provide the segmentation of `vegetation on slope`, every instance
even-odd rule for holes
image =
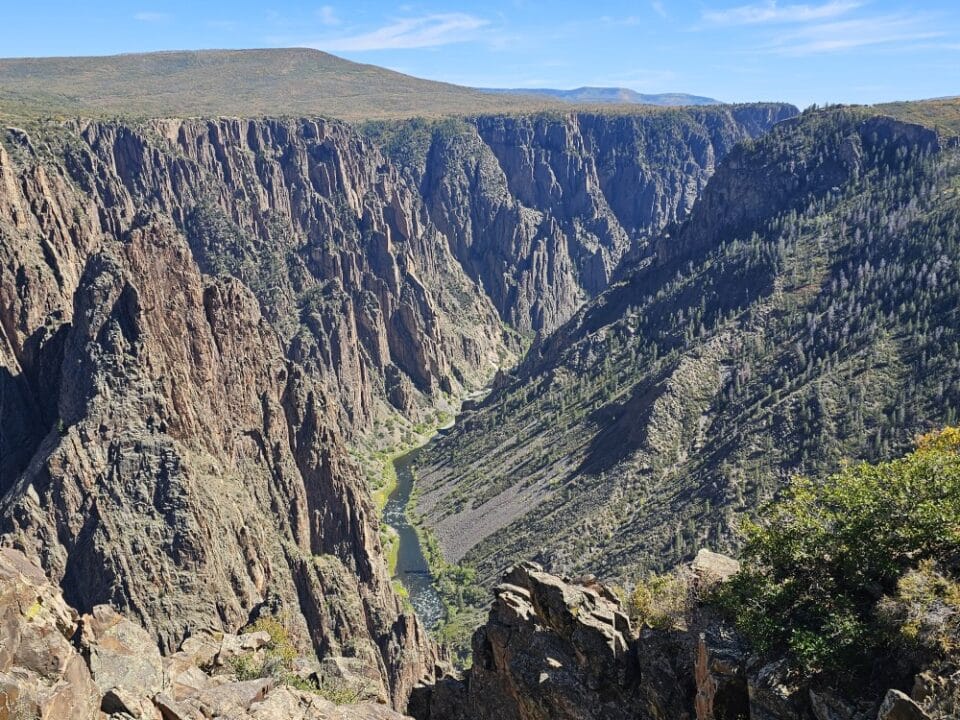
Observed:
[[[905,121],[920,124],[935,129],[943,135],[949,137],[960,135],[960,97],[951,97],[915,102],[898,102],[886,103],[874,106],[873,110],[880,112]]]
[[[444,115],[509,110],[535,110],[558,104],[546,98],[496,96],[456,85],[420,79],[371,65],[355,63],[314,49],[281,49],[185,51],[93,57],[0,59],[0,117],[22,118],[39,116],[130,117],[263,116],[325,116],[348,120]]]
[[[960,405],[960,329],[956,320],[960,293],[960,168],[955,150],[937,151],[933,133],[855,110],[834,108],[806,113],[732,155],[711,182],[690,221],[663,238],[652,257],[533,350],[520,370],[484,405],[423,456],[424,508],[450,555],[476,567],[485,583],[518,557],[533,557],[556,570],[627,577],[689,558],[698,547],[734,548],[736,518],[764,504],[792,474],[833,472],[844,457],[878,460],[903,452],[917,432],[954,420]],[[492,507],[508,524],[488,524]]]
[[[920,669],[941,661],[960,650],[960,455],[960,430],[954,427],[922,437],[916,450],[902,458],[876,464],[849,465],[821,482],[798,477],[780,498],[762,511],[763,522],[745,524],[744,568],[721,589],[718,598],[756,651],[768,656],[787,655],[799,672],[809,677],[826,675],[862,689],[864,683],[902,684]]]

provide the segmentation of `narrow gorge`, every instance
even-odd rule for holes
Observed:
[[[796,111],[782,104],[601,115],[582,113],[369,125],[360,129],[328,120],[247,120],[41,121],[5,129],[0,154],[0,539],[40,566],[81,614],[104,602],[143,626],[165,652],[173,652],[200,627],[233,632],[264,616],[283,617],[301,653],[363,661],[379,698],[402,710],[416,681],[432,675],[441,652],[392,589],[369,483],[378,453],[410,439],[517,358],[531,335],[560,325],[613,278],[617,264],[665,224],[685,216],[722,155]],[[623,192],[627,182],[644,187],[642,195]]]

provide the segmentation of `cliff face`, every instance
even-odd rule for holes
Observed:
[[[606,578],[631,577],[680,562],[699,546],[734,548],[737,516],[755,509],[795,472],[832,472],[844,458],[882,459],[905,448],[917,433],[953,420],[958,401],[957,327],[946,319],[956,310],[960,277],[957,272],[956,154],[924,127],[837,109],[782,123],[760,140],[738,147],[722,161],[687,221],[669,227],[609,289],[579,310],[569,322],[541,341],[481,406],[466,413],[456,427],[419,456],[419,511],[436,533],[447,558],[473,565],[485,584],[496,582],[502,568],[527,557],[563,573],[596,572]]]
[[[73,122],[6,131],[0,154],[0,543],[17,547],[42,566],[81,613],[107,602],[148,629],[167,652],[195,628],[211,625],[232,631],[264,612],[284,618],[302,647],[322,657],[355,657],[372,672],[379,695],[400,708],[414,682],[433,669],[436,653],[416,619],[404,613],[390,586],[368,490],[344,443],[370,440],[382,419],[423,422],[484,382],[516,349],[497,312],[525,329],[552,327],[608,282],[615,264],[642,233],[685,212],[716,158],[736,138],[758,132],[790,109],[761,107],[700,114],[679,111],[634,120],[567,115],[553,120],[478,119],[453,143],[474,143],[475,155],[446,154],[435,134],[423,169],[400,163],[350,126],[318,120],[158,120],[141,123]],[[616,185],[644,178],[650,196],[634,208]],[[658,140],[659,122],[673,130]]]
[[[276,335],[261,318],[255,298],[237,281],[204,282],[183,239],[163,223],[152,221],[127,233],[122,242],[91,257],[76,292],[72,320],[63,342],[62,373],[57,400],[60,418],[0,506],[4,542],[39,560],[77,608],[108,602],[139,621],[169,651],[192,629],[213,623],[238,629],[256,612],[281,613],[304,645],[322,656],[353,654],[378,670],[383,696],[398,702],[434,661],[431,648],[415,618],[403,615],[390,586],[376,532],[377,522],[357,470],[348,462],[323,390],[285,360]]]
[[[739,141],[757,136],[797,111],[788,105],[760,105],[729,108],[611,115],[584,113],[564,115],[479,117],[463,123],[447,121],[432,129],[402,129],[413,138],[394,138],[392,157],[415,179],[433,222],[450,239],[451,249],[470,277],[479,281],[504,320],[521,331],[550,331],[566,321],[582,302],[605,289],[622,258],[630,251],[638,251],[666,224],[686,217],[718,162]]]
[[[62,586],[68,600],[82,610],[107,601],[144,625],[168,651],[195,627],[237,629],[258,613],[277,614],[290,626],[302,648],[323,657],[354,656],[370,668],[380,696],[400,707],[413,683],[434,667],[435,651],[415,618],[404,613],[390,585],[378,538],[378,522],[359,470],[348,458],[337,424],[337,407],[319,374],[286,358],[281,337],[261,315],[259,301],[236,279],[211,280],[201,274],[190,247],[170,219],[135,206],[118,177],[79,174],[78,181],[20,136],[14,161],[5,150],[0,157],[3,187],[4,302],[2,316],[4,359],[3,450],[2,543],[20,548]],[[117,171],[156,156],[149,152],[132,158],[117,151]],[[97,162],[74,137],[70,149],[89,167]],[[174,164],[169,177],[181,178],[182,166]]]
[[[506,350],[494,311],[454,260],[418,200],[378,151],[347,126],[319,121],[239,121],[195,122],[167,121],[137,132],[125,127],[90,125],[79,131],[87,147],[80,147],[72,162],[79,184],[91,188],[106,184],[102,204],[114,212],[146,208],[168,215],[183,230],[203,272],[236,275],[252,288],[298,364],[323,377],[341,404],[338,421],[348,431],[365,430],[392,407],[411,417],[446,393],[459,393],[465,385],[473,388],[494,370]]]

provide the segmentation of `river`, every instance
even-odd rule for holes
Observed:
[[[439,595],[433,585],[433,579],[416,531],[409,521],[406,512],[413,488],[414,478],[412,467],[419,450],[415,449],[395,459],[394,463],[397,479],[396,487],[387,500],[383,515],[385,522],[397,532],[399,545],[395,575],[408,591],[410,601],[417,615],[427,628],[433,628],[444,616],[444,609]]]

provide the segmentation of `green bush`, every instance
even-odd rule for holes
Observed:
[[[746,524],[742,571],[718,591],[718,602],[732,614],[740,630],[760,653],[785,652],[803,674],[831,673],[835,677],[861,677],[883,673],[902,648],[903,632],[891,633],[891,625],[881,617],[884,596],[905,596],[904,578],[919,567],[955,569],[960,550],[960,429],[948,428],[920,439],[917,450],[903,458],[878,464],[850,465],[820,483],[802,478],[795,480],[779,499],[762,512],[763,522]]]

